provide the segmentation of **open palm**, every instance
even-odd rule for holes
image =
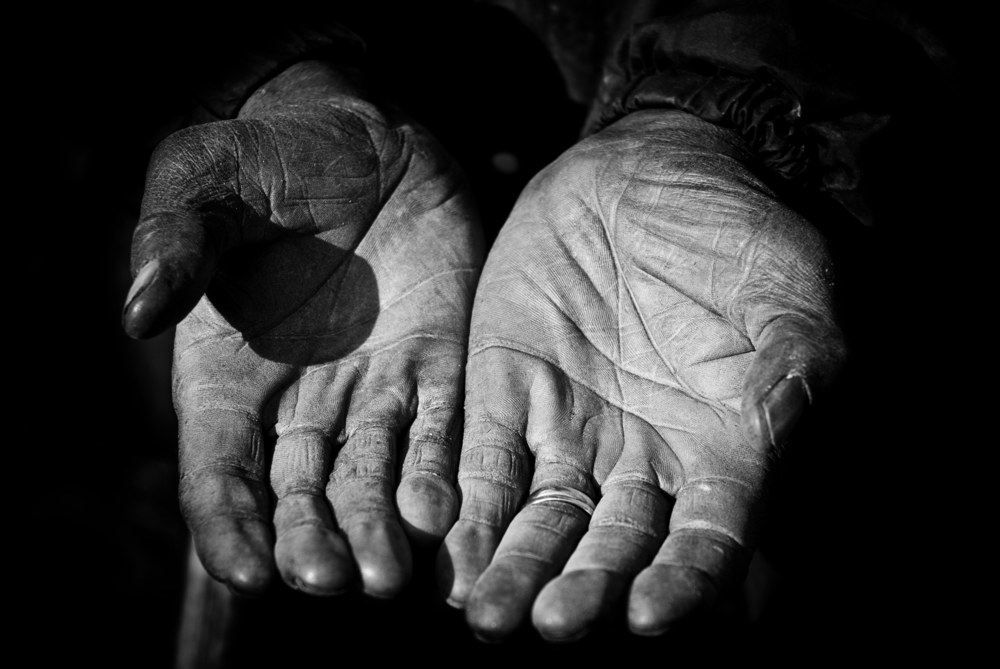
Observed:
[[[575,639],[629,596],[629,623],[636,633],[655,634],[711,603],[741,581],[752,552],[773,457],[812,392],[828,382],[844,352],[832,315],[828,260],[822,238],[801,218],[779,203],[747,166],[752,160],[735,135],[679,112],[637,112],[570,150],[529,183],[491,252],[476,295],[470,340],[465,435],[459,472],[462,510],[439,555],[439,577],[452,605],[465,606],[470,624],[483,639],[503,639],[531,614],[536,627],[549,639]],[[549,499],[520,508],[528,493],[547,488],[573,488],[598,502],[592,517],[575,505]]]
[[[199,554],[208,571],[239,591],[256,592],[265,587],[276,566],[288,584],[319,595],[340,592],[359,571],[365,591],[381,597],[396,593],[410,576],[410,552],[403,528],[415,540],[443,537],[457,513],[452,442],[459,427],[469,311],[482,256],[480,233],[465,181],[449,157],[424,130],[396,110],[368,102],[348,80],[321,62],[297,64],[255,93],[235,120],[193,127],[169,137],[153,155],[133,251],[133,269],[138,274],[125,311],[125,328],[136,337],[154,334],[178,320],[174,359],[174,397],[180,423],[181,503]],[[268,432],[278,438],[271,454],[266,446]],[[272,515],[270,492],[278,499]]]

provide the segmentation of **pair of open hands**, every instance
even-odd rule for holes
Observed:
[[[358,580],[371,596],[393,596],[411,577],[410,545],[441,542],[437,571],[443,593],[483,639],[500,640],[529,617],[549,640],[576,639],[627,598],[629,625],[638,634],[656,634],[710,606],[742,580],[752,551],[775,455],[806,404],[833,376],[844,354],[833,316],[829,260],[821,236],[751,175],[749,156],[735,135],[678,112],[636,112],[571,149],[528,183],[483,267],[484,246],[469,187],[449,157],[427,132],[393,107],[373,105],[357,80],[319,61],[297,64],[255,92],[235,120],[188,128],[168,138],[153,155],[131,261],[136,276],[123,316],[131,336],[152,336],[175,323],[174,396],[180,427],[181,504],[202,561],[211,574],[239,592],[259,593],[277,571],[290,586],[315,594],[337,594]],[[592,517],[572,504],[549,500],[522,506],[530,492],[553,487],[576,489],[598,503]]]

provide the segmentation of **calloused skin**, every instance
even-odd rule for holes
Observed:
[[[464,437],[458,477],[462,500],[459,518],[438,554],[438,576],[444,595],[453,606],[464,607],[470,627],[484,640],[501,641],[529,618],[543,637],[556,641],[577,639],[627,600],[628,622],[635,634],[655,635],[707,610],[743,580],[753,549],[776,456],[802,410],[831,380],[843,361],[844,346],[833,316],[831,263],[821,235],[753,175],[751,156],[736,134],[676,111],[642,111],[630,115],[572,148],[533,179],[521,196],[490,253],[477,290],[470,337]],[[551,487],[573,487],[597,502],[593,518],[570,504],[552,500],[521,507],[530,492]]]
[[[357,74],[311,60],[293,66],[254,93],[235,120],[192,127],[172,135],[158,147],[151,161],[132,257],[135,280],[122,317],[126,332],[142,339],[177,324],[174,358],[174,400],[180,427],[180,500],[200,558],[210,574],[242,594],[261,593],[278,573],[291,586],[313,594],[337,594],[359,580],[364,591],[380,598],[396,594],[411,577],[410,541],[439,542],[453,522],[459,505],[454,482],[469,315],[484,250],[478,219],[463,175],[429,133],[391,106],[372,104]]]

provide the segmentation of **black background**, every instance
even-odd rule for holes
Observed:
[[[584,661],[609,653],[618,660],[745,656],[809,661],[860,655],[884,658],[963,650],[973,632],[961,619],[965,598],[990,571],[988,558],[965,559],[967,529],[962,519],[974,513],[984,444],[960,430],[980,419],[976,393],[961,383],[984,343],[972,269],[960,260],[984,219],[974,203],[977,116],[954,100],[966,94],[931,81],[894,146],[897,154],[885,173],[887,214],[874,230],[834,220],[823,224],[837,255],[839,301],[852,352],[851,364],[837,388],[803,420],[775,501],[763,549],[782,573],[779,590],[760,623],[748,629],[726,620],[658,640],[636,639],[615,623],[572,646],[549,646],[529,629],[498,648],[475,642],[459,615],[434,600],[427,561],[419,563],[414,585],[396,602],[377,602],[353,595],[333,600],[312,600],[282,588],[263,600],[242,602],[231,647],[234,667],[297,662],[418,661],[452,664]],[[7,541],[12,589],[24,598],[12,644],[44,667],[48,658],[95,660],[99,666],[166,667],[172,663],[188,537],[176,503],[175,424],[169,396],[170,337],[135,343],[120,330],[120,310],[129,286],[128,251],[149,154],[196,92],[207,70],[250,44],[292,10],[214,14],[171,6],[133,16],[118,10],[80,10],[37,17],[25,25],[7,78],[8,146],[16,174],[9,187],[8,379],[15,401],[7,505],[13,523]],[[371,69],[406,110],[434,133],[463,166],[472,182],[491,240],[527,179],[575,142],[586,111],[569,101],[558,73],[541,44],[507,12],[466,2],[412,3],[375,2],[334,11],[368,42]],[[972,33],[964,7],[952,5],[913,9],[966,63]],[[490,158],[502,150],[517,155],[521,167],[514,175],[495,171]]]

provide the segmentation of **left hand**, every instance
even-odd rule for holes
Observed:
[[[439,554],[439,578],[450,603],[466,609],[468,622],[482,639],[501,640],[531,615],[537,629],[549,640],[570,640],[583,634],[627,596],[629,625],[636,634],[659,634],[686,617],[705,611],[741,582],[753,550],[775,455],[810,398],[832,380],[845,352],[832,312],[830,261],[822,237],[751,174],[749,153],[736,135],[678,111],[636,112],[570,150],[528,184],[488,258],[474,304],[467,376],[465,437],[458,474],[463,507]],[[563,501],[542,501],[521,507],[529,492],[558,487],[574,489],[597,502],[593,516]]]

